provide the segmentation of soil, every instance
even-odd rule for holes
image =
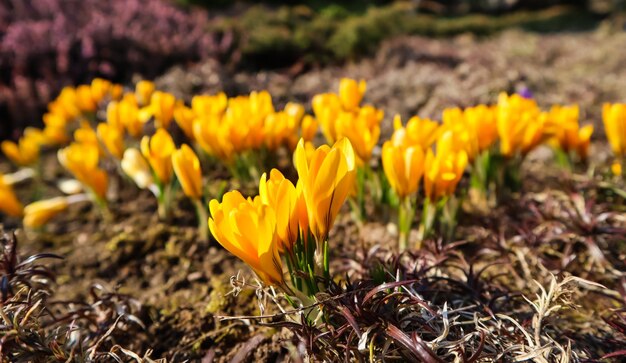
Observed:
[[[137,302],[133,312],[145,327],[115,338],[118,345],[142,355],[150,349],[152,358],[166,358],[170,361],[300,361],[303,350],[289,330],[265,325],[255,320],[222,320],[217,317],[259,315],[259,304],[254,288],[244,288],[235,295],[231,277],[254,285],[251,270],[213,241],[199,241],[193,205],[179,195],[170,224],[158,221],[155,200],[149,192],[139,191],[127,181],[119,180],[120,190],[110,206],[113,220],[103,220],[99,212],[87,204],[73,206],[68,213],[58,216],[42,232],[18,232],[23,256],[48,251],[65,257],[62,261],[47,263],[57,276],[52,299],[59,301],[92,301],[94,283],[101,291],[116,292]],[[467,35],[441,41],[411,36],[386,42],[373,57],[346,66],[302,71],[295,69],[231,75],[215,62],[171,70],[157,81],[160,87],[186,99],[197,92],[225,90],[232,94],[268,88],[278,105],[293,99],[309,104],[312,94],[336,90],[340,76],[364,78],[369,82],[365,101],[386,110],[384,138],[389,135],[392,116],[397,112],[405,118],[416,114],[437,119],[443,108],[494,102],[499,92],[529,88],[543,107],[556,103],[579,103],[584,113],[582,120],[596,124],[594,162],[602,163],[605,147],[600,119],[602,102],[626,101],[626,51],[626,34],[602,29],[591,33],[538,35],[511,30],[486,40]],[[589,178],[582,169],[573,175],[549,168],[550,154],[540,150],[524,167],[524,190],[496,209],[481,213],[470,206],[463,207],[456,239],[462,243],[457,249],[459,261],[470,261],[478,269],[494,263],[508,262],[501,270],[489,269],[486,275],[493,280],[504,273],[499,283],[513,292],[533,298],[533,278],[544,283],[549,273],[561,276],[571,274],[602,284],[610,291],[623,290],[626,254],[626,213],[623,200],[607,191],[597,179]],[[392,259],[396,235],[390,214],[372,213],[371,221],[359,228],[345,212],[338,220],[331,236],[333,269],[339,279],[369,278],[368,261]],[[615,334],[602,318],[620,305],[620,299],[596,289],[576,291],[576,308],[561,316],[559,322],[579,357],[598,358],[612,350],[604,341]],[[45,161],[46,196],[54,195],[54,183],[62,173],[51,153]],[[423,249],[432,253],[445,249],[440,241],[427,241]],[[221,170],[206,174],[209,184],[225,178]],[[529,324],[533,312],[528,306],[516,316],[526,316],[525,324]],[[15,220],[5,219],[1,221],[8,230],[18,226]],[[27,184],[19,190],[24,201],[32,189]],[[449,268],[446,273],[461,280],[463,275]],[[264,314],[278,311],[270,302]],[[11,168],[3,159],[0,172]]]

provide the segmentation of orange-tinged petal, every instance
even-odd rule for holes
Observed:
[[[202,174],[199,160],[195,153],[187,144],[183,144],[181,148],[172,154],[172,160],[173,168],[185,194],[189,197],[195,199],[199,199],[203,196],[202,187]]]

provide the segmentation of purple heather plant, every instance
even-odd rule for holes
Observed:
[[[209,19],[206,11],[195,9],[186,12],[165,0],[5,0],[0,3],[0,105],[0,117],[8,124],[0,133],[39,122],[43,108],[63,85],[89,82],[93,77],[103,77],[118,82],[128,81],[135,74],[150,78],[156,76],[175,63],[191,62],[221,55],[229,50],[232,38],[226,35],[208,32]],[[12,136],[4,133],[0,138]]]

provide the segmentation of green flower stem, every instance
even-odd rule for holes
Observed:
[[[401,252],[407,249],[408,245],[411,227],[415,212],[411,198],[408,196],[402,199],[399,204],[398,209],[398,245]]]
[[[433,203],[429,198],[425,198],[424,202],[420,224],[419,233],[419,243],[421,246],[421,242],[432,235],[433,228],[436,220],[437,214],[437,203]]]
[[[208,214],[206,206],[201,197],[193,200],[196,210],[198,221],[198,226],[199,236],[202,241],[208,241],[209,237],[208,220]]]
[[[158,216],[161,221],[168,221],[170,217],[170,211],[171,197],[172,191],[171,182],[166,185],[159,185],[159,194],[157,198],[158,204]]]

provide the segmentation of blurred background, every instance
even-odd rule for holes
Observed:
[[[42,124],[41,117],[48,103],[63,86],[90,82],[95,76],[126,84],[142,79],[157,79],[157,86],[186,99],[195,93],[224,91],[230,95],[268,87],[279,103],[288,97],[306,102],[312,93],[334,90],[339,76],[363,77],[369,80],[368,100],[401,114],[423,113],[433,117],[441,106],[463,106],[478,102],[493,102],[493,95],[500,91],[514,91],[522,87],[545,94],[548,102],[580,102],[584,106],[623,97],[626,91],[619,81],[625,79],[626,43],[624,36],[625,0],[431,0],[427,1],[347,0],[336,2],[321,0],[276,0],[254,1],[203,0],[0,0],[0,139],[17,139],[25,126]]]

